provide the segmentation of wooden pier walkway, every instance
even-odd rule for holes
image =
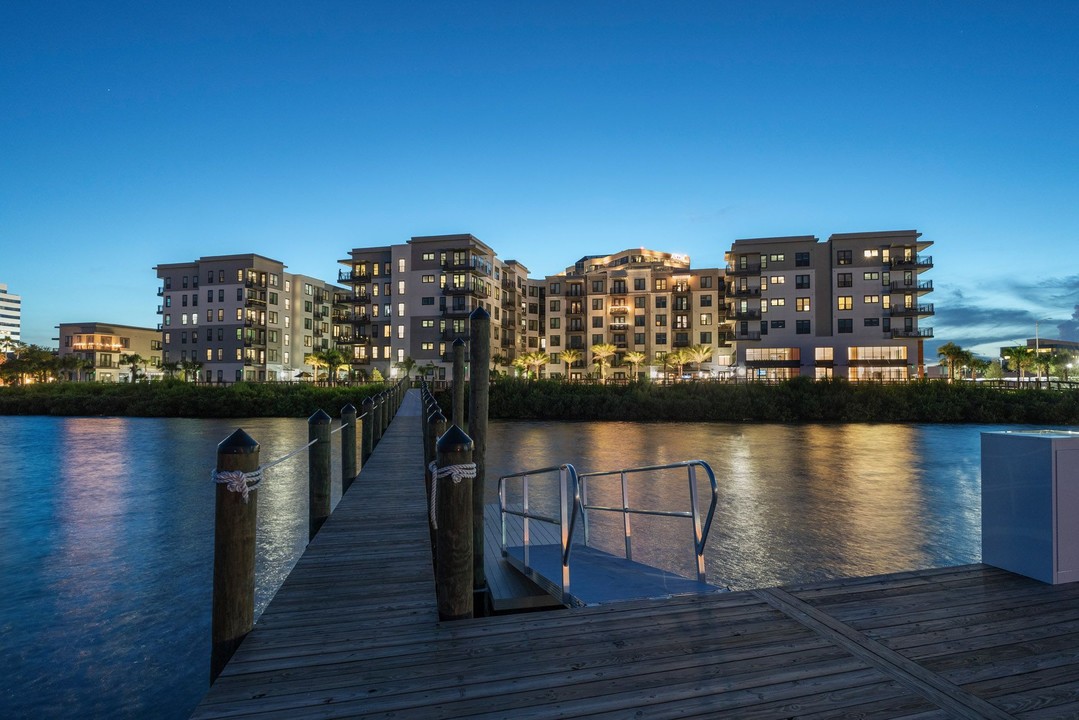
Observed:
[[[633,601],[446,623],[438,623],[426,525],[416,393],[412,390],[376,452],[192,717],[197,718],[794,718],[1079,718],[1079,584],[1050,586],[980,564],[754,591]]]

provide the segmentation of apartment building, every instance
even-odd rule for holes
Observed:
[[[131,382],[131,364],[123,360],[124,356],[138,355],[144,361],[136,371],[150,379],[159,379],[162,375],[161,364],[162,352],[161,333],[156,329],[97,322],[80,323],[62,323],[58,326],[59,358],[74,357],[86,362],[83,366],[69,368],[73,380],[108,382]]]
[[[21,342],[21,308],[22,298],[9,292],[8,285],[0,283],[0,341],[8,340],[17,342]]]
[[[933,304],[921,301],[933,289],[932,281],[920,277],[933,266],[932,258],[920,253],[932,244],[915,230],[835,234],[822,243],[814,236],[737,239],[727,255],[727,302],[737,348],[736,361],[739,373],[755,379],[786,379],[799,376],[819,378],[843,377],[853,381],[905,380],[925,376],[924,339],[932,337],[932,329],[920,325],[921,320],[934,314]]]
[[[344,288],[310,277],[286,272],[282,262],[253,253],[233,255],[205,256],[188,263],[161,264],[154,268],[163,284],[158,288],[161,339],[164,362],[199,363],[198,378],[205,382],[266,381],[289,381],[314,378],[317,370],[304,359],[313,352],[334,347],[339,332],[335,332],[332,319],[344,309],[333,304],[347,295]]]
[[[611,255],[584,257],[563,272],[546,278],[546,350],[552,357],[547,374],[568,372],[561,354],[566,349],[578,350],[582,357],[567,369],[572,380],[589,375],[593,364],[592,345],[613,344],[617,352],[608,362],[613,366],[608,377],[627,378],[633,370],[623,362],[626,352],[642,352],[651,363],[667,352],[702,344],[712,349],[711,362],[702,364],[701,371],[716,376],[732,372],[733,358],[724,292],[724,273],[717,268],[691,269],[689,256],[639,249],[630,249]],[[638,368],[654,374],[656,369]]]
[[[469,233],[448,235],[413,237],[407,243],[354,249],[340,262],[349,268],[339,272],[339,281],[352,289],[341,299],[346,306],[340,317],[352,330],[342,330],[339,342],[349,345],[354,366],[369,372],[377,368],[385,378],[399,375],[395,364],[409,357],[420,367],[430,367],[436,378],[445,378],[452,365],[452,342],[457,338],[469,339],[469,314],[481,306],[491,315],[491,357],[508,365],[518,353],[541,347],[542,327],[541,285],[527,281],[527,268],[515,261],[500,261],[494,250]]]

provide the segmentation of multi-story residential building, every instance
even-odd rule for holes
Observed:
[[[0,341],[7,340],[21,343],[21,297],[10,293],[6,284],[0,284]]]
[[[921,319],[934,314],[933,305],[922,302],[922,297],[933,289],[932,282],[919,277],[933,265],[932,258],[918,254],[932,244],[914,230],[900,231],[834,234],[825,243],[812,236],[745,239],[735,241],[727,256],[727,292],[730,316],[734,323],[738,370],[755,379],[784,379],[800,376],[819,378],[842,377],[854,381],[877,380],[905,380],[925,375],[924,339],[932,337],[932,329],[918,326]]]
[[[344,289],[311,277],[287,273],[282,262],[251,253],[203,257],[193,262],[156,265],[155,270],[162,283],[157,293],[163,300],[158,307],[164,362],[200,363],[199,379],[208,382],[260,381],[289,381],[315,377],[317,369],[304,361],[314,351],[334,348],[335,333],[332,324],[335,300],[344,294]]]
[[[732,354],[724,293],[724,274],[717,268],[691,269],[689,257],[642,249],[632,249],[605,256],[586,256],[563,272],[546,278],[546,349],[552,358],[547,373],[566,372],[561,354],[566,349],[578,350],[582,357],[569,368],[571,379],[585,377],[594,363],[591,347],[601,344],[615,345],[616,355],[606,361],[613,365],[610,377],[627,378],[631,368],[622,362],[627,352],[642,352],[651,363],[673,350],[698,345],[711,347],[712,353],[707,372],[713,376],[730,372]]]
[[[151,379],[161,378],[161,333],[156,329],[97,322],[80,323],[62,323],[58,326],[59,358],[74,357],[86,361],[85,367],[74,367],[69,370],[73,379],[103,382],[131,382],[131,364],[124,361],[125,356],[139,356],[143,361],[137,371]]]
[[[444,378],[452,364],[452,342],[457,338],[468,339],[470,312],[481,306],[491,315],[491,357],[498,355],[507,364],[521,351],[540,347],[542,326],[539,287],[527,281],[527,269],[516,261],[501,262],[491,248],[470,234],[412,237],[407,243],[353,249],[341,263],[349,268],[339,273],[339,282],[351,285],[351,292],[341,298],[352,307],[342,312],[342,319],[351,323],[351,332],[342,330],[343,343],[351,343],[354,367],[371,371],[377,369],[385,378],[399,374],[395,364],[409,357],[420,367],[430,368],[436,377]]]

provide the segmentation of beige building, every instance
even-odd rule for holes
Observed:
[[[131,382],[131,364],[121,360],[125,356],[139,355],[143,360],[137,372],[151,379],[159,379],[162,375],[161,365],[162,349],[160,332],[155,329],[95,322],[80,323],[63,323],[58,326],[59,336],[59,359],[73,357],[86,361],[85,367],[74,367],[67,371],[71,373],[72,379],[102,382]]]
[[[203,257],[190,263],[161,264],[154,268],[163,283],[157,292],[163,303],[157,307],[163,321],[159,326],[164,362],[198,363],[198,377],[202,382],[269,381],[291,381],[315,378],[316,368],[304,361],[312,352],[334,348],[336,335],[332,319],[344,310],[333,303],[345,294],[344,289],[311,277],[286,272],[282,262],[251,253],[245,254]]]
[[[711,360],[701,365],[701,375],[719,376],[731,372],[732,352],[724,295],[724,274],[717,268],[691,269],[689,256],[632,248],[612,255],[585,257],[561,273],[546,278],[546,299],[547,351],[551,356],[548,374],[567,372],[561,353],[570,348],[581,352],[582,358],[569,368],[570,377],[575,379],[587,376],[593,367],[592,346],[600,344],[613,344],[617,353],[610,361],[609,377],[628,378],[632,368],[623,362],[627,352],[642,352],[652,364],[664,353],[701,344],[712,349]],[[654,365],[638,367],[638,373],[660,374]]]
[[[923,240],[916,230],[837,234],[822,242],[812,236],[781,237],[736,240],[727,256],[727,296],[737,349],[736,361],[739,374],[756,379],[785,379],[800,376],[819,378],[843,377],[853,381],[902,381],[925,375],[924,339],[932,337],[932,329],[919,324],[922,319],[934,314],[933,305],[922,301],[933,288],[931,280],[923,280],[920,275],[933,267],[932,258],[919,254],[933,243]]]
[[[432,366],[435,377],[445,378],[452,365],[452,343],[457,337],[468,339],[470,313],[482,306],[491,316],[491,353],[507,364],[521,352],[541,348],[542,326],[541,286],[528,281],[526,268],[515,261],[501,261],[490,247],[470,234],[415,237],[403,244],[353,249],[341,263],[349,268],[339,273],[339,281],[352,287],[343,299],[349,305],[340,318],[350,324],[351,331],[340,331],[350,345],[354,366],[369,372],[377,369],[386,378],[402,374],[395,364],[411,357],[418,368]]]

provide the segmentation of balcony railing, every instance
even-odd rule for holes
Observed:
[[[899,257],[891,257],[889,263],[890,267],[895,268],[913,267],[921,269],[928,269],[933,267],[933,260],[932,256],[915,256],[905,257],[901,256]]]
[[[156,314],[163,314],[163,307],[160,305],[157,306]]]
[[[354,314],[348,322],[355,326],[358,325],[366,325],[370,323],[371,319],[369,315],[365,314]]]
[[[748,288],[729,287],[727,290],[727,297],[759,297],[761,293],[760,288]]]
[[[726,274],[729,276],[743,276],[760,275],[761,266],[758,262],[754,264],[748,264],[744,267],[736,265],[728,265],[726,268]]]
[[[357,283],[370,282],[370,277],[369,273],[362,273],[350,270],[339,270],[338,279],[339,282]]]
[[[761,335],[760,331],[736,331],[734,334],[734,339],[741,341],[758,341],[761,339]]]
[[[163,287],[159,287],[157,291],[157,294],[159,297],[164,296],[165,291]]]
[[[759,320],[761,317],[761,312],[757,309],[739,309],[732,312],[731,316],[736,320]]]
[[[891,329],[891,338],[896,339],[927,338],[933,337],[933,328],[918,328],[916,329]]]
[[[890,291],[894,293],[899,292],[910,292],[923,293],[933,291],[933,280],[927,280],[914,283],[907,283],[900,281],[894,281],[890,283]]]
[[[893,316],[902,316],[907,317],[911,316],[918,317],[931,316],[935,314],[934,307],[932,303],[907,306],[903,305],[894,305],[890,307],[890,314]]]

